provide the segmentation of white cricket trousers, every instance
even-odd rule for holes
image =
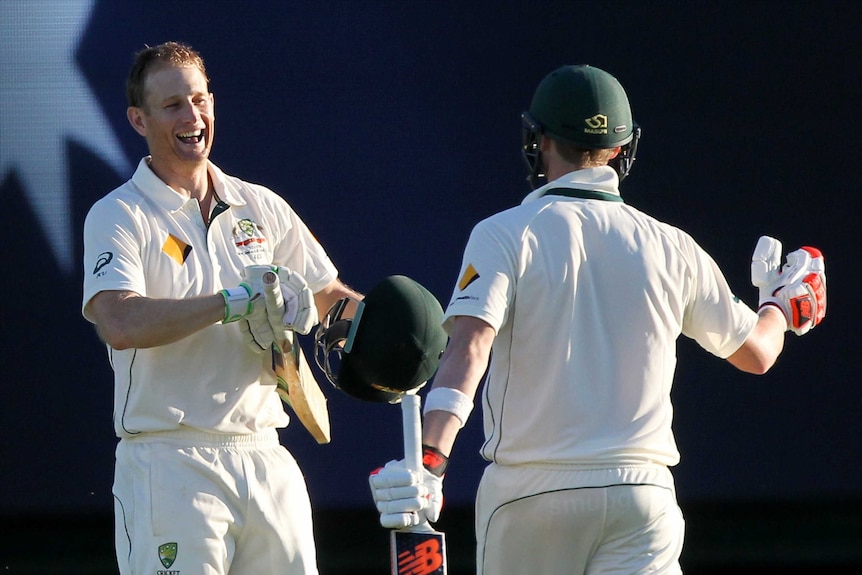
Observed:
[[[684,536],[684,520],[676,500],[672,477],[665,466],[628,467],[608,469],[584,469],[564,467],[542,468],[491,464],[485,470],[479,488],[476,505],[477,571],[478,575],[591,575],[682,574],[679,562]]]
[[[304,478],[295,460],[279,442],[275,429],[252,435],[213,435],[185,430],[144,434],[120,441],[117,448],[114,486],[115,512],[115,542],[120,575],[317,575],[310,503]]]

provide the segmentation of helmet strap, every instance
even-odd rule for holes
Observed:
[[[545,177],[541,148],[541,144],[542,130],[541,125],[527,112],[522,113],[522,155],[527,166],[528,172],[527,180],[532,190],[540,186],[539,179]]]
[[[618,155],[607,164],[615,169],[618,174],[620,183],[629,173],[635,160],[638,144],[641,134],[641,127],[635,126],[633,131],[633,135],[631,141],[623,147]]]

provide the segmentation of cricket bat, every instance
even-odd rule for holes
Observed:
[[[447,561],[445,545],[445,534],[435,530],[426,522],[417,526],[398,530],[393,530],[390,535],[391,565],[391,575],[447,575]],[[403,429],[405,456],[405,463],[408,469],[418,470],[422,467],[421,424],[421,416],[420,411],[421,399],[415,392],[403,394],[401,403],[403,422]]]
[[[272,364],[277,380],[277,391],[282,401],[289,405],[305,428],[319,444],[328,444],[331,440],[331,430],[326,397],[321,390],[298,342],[294,333],[291,341],[285,341],[282,347],[290,349],[283,350],[274,344],[272,350]]]
[[[319,444],[328,444],[331,440],[331,431],[326,397],[321,390],[300,346],[295,332],[290,331],[289,339],[272,345],[272,368],[276,376],[278,393],[283,402],[289,405],[299,420]],[[262,277],[265,297],[275,300],[277,306],[282,299],[281,291],[278,285],[278,276],[269,270]]]

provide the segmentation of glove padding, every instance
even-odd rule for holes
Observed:
[[[262,294],[255,294],[251,300],[252,312],[240,320],[240,328],[243,333],[245,342],[252,351],[259,353],[269,350],[276,340],[275,335],[268,319],[266,303]]]
[[[240,285],[246,287],[250,293],[249,313],[241,319],[240,326],[245,342],[252,351],[259,353],[269,350],[274,342],[283,340],[284,338],[281,333],[274,330],[269,319],[268,308],[264,291],[263,276],[268,273],[275,273],[278,267],[269,265],[250,265],[243,269],[241,276],[244,281]]]
[[[301,275],[284,267],[278,267],[277,272],[283,303],[283,308],[276,307],[276,302],[267,300],[267,309],[273,329],[277,333],[289,330],[305,335],[318,323],[318,314],[314,301],[313,294],[306,281]]]
[[[384,528],[393,529],[412,527],[428,522],[436,522],[439,517],[443,502],[442,486],[443,478],[433,474],[424,467],[420,470],[410,470],[406,468],[404,460],[396,461],[392,460],[380,469],[370,475],[369,482],[373,498],[380,516],[380,523]]]
[[[265,303],[262,294],[249,281],[244,281],[235,288],[220,290],[225,302],[225,310],[223,324],[238,322],[244,338],[248,346],[255,352],[261,352],[269,348],[273,342],[272,331],[267,320]]]
[[[289,336],[289,331],[296,331],[302,334],[309,333],[318,320],[317,311],[313,299],[313,295],[303,277],[287,268],[270,265],[249,265],[241,272],[244,281],[241,285],[249,291],[249,311],[240,321],[240,326],[247,344],[254,352],[268,351],[274,342],[280,347]],[[268,285],[270,289],[265,289],[263,277],[270,273]]]
[[[772,237],[764,236],[759,239],[752,258],[751,271],[752,284],[759,288],[759,309],[766,305],[772,305],[781,310],[787,322],[788,329],[799,335],[803,335],[822,321],[826,312],[826,282],[824,258],[818,249],[806,246],[787,255],[787,261],[780,270],[781,256],[781,243]]]

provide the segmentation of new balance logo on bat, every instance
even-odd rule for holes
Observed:
[[[421,542],[411,549],[398,553],[398,575],[432,575],[446,572],[442,569],[444,561],[443,554],[441,549],[440,542],[436,537],[431,537]]]

